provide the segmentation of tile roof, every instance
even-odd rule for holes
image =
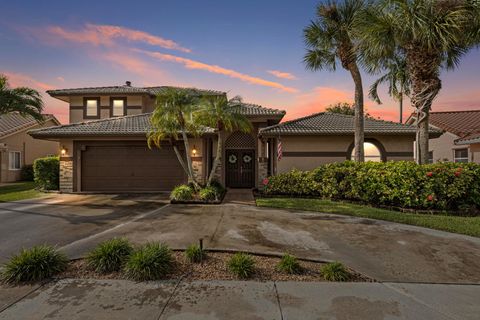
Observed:
[[[32,116],[28,115],[24,116],[16,112],[11,112],[11,113],[0,115],[0,138],[16,132],[20,130],[29,128],[38,124],[38,123]],[[44,117],[45,121],[53,119],[58,124],[59,124],[58,120],[54,116],[49,114],[45,114]]]
[[[156,95],[164,90],[168,88],[172,88],[185,89],[190,91],[195,94],[210,95],[214,94],[215,95],[225,94],[224,92],[212,90],[206,90],[194,88],[183,88],[166,86],[144,87],[136,87],[124,85],[122,86],[89,87],[81,88],[64,89],[48,90],[47,93],[52,96],[64,96],[92,94],[104,95],[113,94],[135,94]]]
[[[248,103],[238,102],[234,102],[236,103],[230,103],[230,107],[235,109],[237,112],[242,114],[246,116],[278,116],[282,117],[284,116],[286,112],[282,110],[262,107],[262,106],[254,104]]]
[[[352,116],[328,112],[321,112],[304,117],[289,121],[265,128],[259,131],[261,135],[323,135],[346,134],[354,134],[354,117]],[[387,121],[372,119],[365,119],[365,134],[382,134],[405,135],[413,135],[417,132],[414,126]],[[441,130],[432,130],[432,134],[441,135]]]
[[[460,139],[455,140],[455,144],[460,145],[464,145],[476,143],[480,143],[480,132],[476,132],[478,133],[474,133],[467,135]]]
[[[150,131],[150,123],[149,119],[152,113],[144,113],[144,114],[102,119],[64,125],[53,127],[38,129],[30,131],[29,134],[34,137],[52,137],[50,138],[58,137],[97,136],[144,136]],[[213,133],[214,129],[206,127],[204,133]]]
[[[455,134],[461,137],[474,132],[480,132],[480,110],[469,110],[467,111],[456,111],[434,112],[430,112],[430,118],[429,122],[433,125],[444,130]]]

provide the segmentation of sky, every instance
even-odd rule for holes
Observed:
[[[315,8],[319,1],[307,0],[253,0],[231,1],[224,0],[100,1],[0,1],[0,72],[8,76],[11,86],[29,86],[43,93],[46,113],[54,113],[61,122],[68,123],[68,104],[50,97],[44,91],[51,89],[122,85],[128,80],[135,86],[150,86],[169,85],[226,91],[229,97],[240,95],[244,101],[287,111],[286,120],[322,111],[330,104],[353,101],[354,87],[350,76],[345,70],[313,72],[306,70],[302,60],[305,50],[301,32],[315,16]],[[480,50],[474,49],[464,56],[458,69],[441,74],[443,89],[432,107],[433,111],[480,109],[479,75],[480,71]],[[399,115],[397,103],[387,96],[386,87],[381,87],[380,92],[383,104],[379,105],[367,98],[365,103],[367,111],[376,117],[397,122]],[[363,73],[364,91],[368,93],[368,88],[377,77]],[[414,110],[407,101],[403,115],[407,116]]]

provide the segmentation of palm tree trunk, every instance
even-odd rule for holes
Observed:
[[[399,93],[399,122],[400,124],[403,123],[403,93],[401,90]]]
[[[181,132],[184,143],[186,156],[187,166],[189,174],[189,178],[193,184],[196,190],[200,189],[200,187],[196,179],[193,169],[192,158],[191,160],[190,151],[188,137],[186,131],[182,128]]]
[[[217,148],[216,155],[211,171],[209,175],[207,184],[209,187],[212,182],[216,171],[221,162],[221,156],[223,148],[223,143],[222,138],[221,131],[219,131],[218,134]]]
[[[173,148],[178,160],[182,167],[184,171],[187,175],[188,176],[190,175],[187,167],[184,161],[182,156],[179,151],[177,146],[175,145],[173,145]]]
[[[360,72],[356,63],[350,63],[349,70],[353,79],[355,86],[355,117],[354,121],[355,125],[355,135],[354,142],[355,152],[354,157],[356,162],[364,162],[364,102],[362,81]]]

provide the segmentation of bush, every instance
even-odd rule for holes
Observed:
[[[319,187],[318,182],[314,181],[312,173],[295,170],[293,170],[287,173],[279,174],[263,180],[263,192],[266,194],[286,195],[295,196],[319,196]]]
[[[34,175],[34,180],[38,187],[45,190],[59,190],[59,157],[46,157],[44,158],[40,158],[35,160],[33,165]]]
[[[185,252],[185,256],[189,262],[197,263],[201,262],[204,258],[205,257],[205,253],[199,245],[193,244],[189,246],[188,246]]]
[[[277,269],[288,274],[297,274],[301,272],[301,267],[296,257],[288,254],[284,254],[281,259],[277,266]]]
[[[325,280],[330,281],[346,281],[350,278],[350,274],[349,273],[343,265],[342,263],[338,262],[333,262],[325,264],[321,268],[320,273]]]
[[[10,283],[41,281],[51,277],[56,274],[65,270],[68,263],[68,259],[64,254],[59,252],[53,247],[45,245],[38,246],[35,246],[29,249],[22,249],[18,255],[14,255],[3,267],[1,277],[4,282]]]
[[[105,241],[99,244],[95,249],[91,251],[87,257],[88,264],[91,268],[97,272],[101,273],[105,273],[117,271],[121,270],[124,264],[134,249],[127,239],[123,238],[113,238],[113,239]]]
[[[169,273],[170,273],[173,267],[174,261],[171,251],[167,245],[155,242],[151,242],[141,247],[132,253],[125,266],[125,272],[128,278],[138,281],[157,280],[164,277]]]
[[[194,191],[191,186],[185,185],[181,185],[176,187],[175,187],[171,193],[170,198],[171,200],[182,201],[192,200],[193,199]]]
[[[33,165],[24,165],[21,169],[20,176],[22,181],[34,181],[34,178]]]
[[[219,199],[219,194],[218,194],[216,189],[210,186],[209,188],[208,186],[206,187],[201,189],[199,192],[200,199],[204,200],[205,201],[214,201]]]
[[[316,196],[334,200],[350,200],[379,205],[393,206],[407,208],[422,209],[451,210],[480,209],[480,165],[472,163],[463,164],[459,163],[443,163],[420,165],[410,161],[391,161],[383,163],[370,162],[360,163],[347,161],[340,163],[334,163],[323,165],[310,172],[293,171],[268,178],[263,193],[271,195],[286,195],[302,197]]]
[[[252,257],[248,254],[242,253],[235,253],[230,259],[227,264],[229,271],[235,275],[240,278],[249,278],[254,272],[254,261]]]
[[[210,185],[210,187],[212,187],[216,190],[218,195],[220,195],[220,196],[224,194],[226,190],[224,186],[219,182],[217,180],[213,180]]]

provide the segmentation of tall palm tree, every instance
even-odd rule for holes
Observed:
[[[411,102],[416,109],[417,127],[416,149],[417,161],[422,164],[428,162],[429,114],[433,102],[441,88],[440,72],[442,68],[452,69],[457,66],[462,55],[479,42],[480,26],[480,5],[478,1],[472,0],[379,0],[357,16],[356,29],[361,40],[360,48],[371,71],[377,71],[382,68],[385,60],[393,57],[395,53],[399,51],[405,55],[408,73],[411,79]]]
[[[337,66],[337,60],[339,60],[343,68],[349,72],[355,84],[355,161],[364,162],[364,103],[362,79],[358,65],[358,57],[355,44],[356,40],[353,36],[354,32],[354,23],[356,15],[364,8],[364,2],[361,0],[344,0],[341,2],[329,2],[326,4],[320,4],[317,8],[317,17],[304,31],[304,38],[307,48],[307,52],[304,58],[304,62],[307,68],[314,71],[325,69],[331,71],[335,71]]]
[[[378,94],[378,86],[385,82],[388,86],[388,92],[391,97],[399,102],[399,123],[403,123],[403,103],[404,97],[410,95],[410,89],[411,81],[407,69],[407,64],[405,58],[399,55],[395,55],[393,58],[388,60],[384,68],[387,72],[375,81],[371,86],[369,92],[369,97],[379,104],[383,104],[382,103]]]
[[[214,179],[215,173],[221,162],[223,146],[223,141],[222,136],[223,132],[241,131],[247,133],[253,129],[251,122],[244,116],[236,112],[227,99],[226,95],[221,95],[217,96],[208,96],[204,98],[198,111],[194,113],[194,121],[199,124],[217,129],[217,145],[216,156],[212,166],[212,168],[208,176],[207,185],[210,185]],[[238,96],[229,101],[233,105],[237,104],[241,100]]]
[[[0,114],[5,114],[11,112],[18,112],[23,115],[29,115],[39,121],[43,120],[43,116],[41,113],[43,110],[43,103],[42,98],[39,92],[33,89],[26,87],[10,88],[7,77],[0,73]]]
[[[189,144],[188,136],[198,136],[201,129],[192,119],[192,111],[199,101],[198,96],[191,94],[189,90],[173,88],[167,88],[156,97],[156,107],[150,119],[151,128],[147,135],[148,146],[151,148],[154,145],[160,148],[163,141],[169,140],[172,145],[177,158],[188,177],[196,189],[200,188],[194,173]],[[185,150],[185,161],[176,144],[182,138]]]

